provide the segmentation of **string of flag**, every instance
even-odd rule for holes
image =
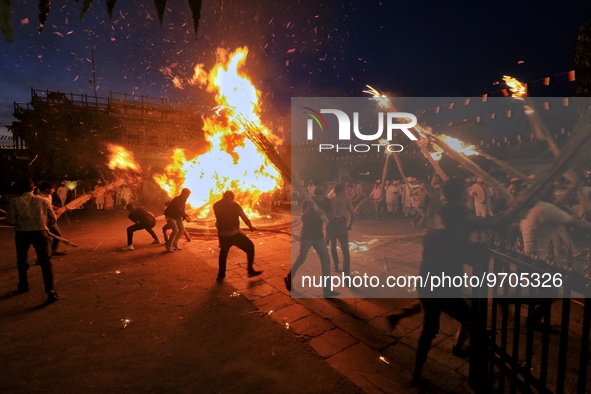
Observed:
[[[571,71],[564,72],[527,82],[521,84],[525,85],[526,92],[528,86],[534,83],[537,83],[541,81],[544,86],[548,86],[553,84],[556,78],[561,76],[566,75],[568,82],[574,82],[576,79],[575,74],[575,70],[569,70]],[[452,102],[443,106],[438,106],[431,108],[422,110],[421,113],[426,113],[432,111],[435,113],[441,113],[442,109],[452,110],[457,105],[462,105],[467,106],[471,104],[473,100],[470,97],[461,102]],[[507,88],[504,88],[499,90],[480,95],[482,104],[488,101],[488,97],[499,93],[504,97],[508,97],[512,95]],[[563,106],[568,106],[569,104],[568,96],[563,99]],[[544,105],[544,110],[549,110],[550,106],[547,101]],[[496,113],[486,114],[492,119],[496,118]],[[507,117],[511,117],[512,113],[509,109],[505,114]],[[479,116],[475,118],[479,121],[483,116]]]

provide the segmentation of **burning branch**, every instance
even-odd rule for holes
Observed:
[[[552,153],[555,158],[560,157],[561,151],[551,135],[545,124],[542,120],[534,105],[527,96],[527,86],[516,79],[509,76],[503,76],[503,79],[511,91],[513,98],[524,101],[524,111],[533,128],[538,139],[546,142]],[[582,191],[581,185],[583,184],[580,179],[574,171],[570,169],[564,173],[565,178],[571,183],[575,185],[575,189],[577,196],[581,203],[584,211],[589,210],[589,202]]]
[[[325,224],[327,224],[329,220],[324,211],[321,210],[313,199],[309,196],[307,191],[302,185],[297,175],[292,173],[290,168],[283,160],[273,144],[269,141],[260,129],[251,121],[250,121],[245,117],[234,111],[233,115],[242,126],[245,133],[248,137],[270,161],[273,165],[286,180],[300,192],[311,205],[314,210],[322,219]]]
[[[460,164],[474,175],[483,179],[486,184],[490,186],[502,196],[508,199],[511,197],[507,190],[485,171],[463,154],[450,147],[449,145],[440,139],[430,131],[418,125],[414,127],[420,134],[429,138],[431,142],[440,148],[451,158]]]
[[[591,119],[588,114],[584,120],[580,120],[575,129],[574,135],[567,143],[564,147],[559,157],[556,158],[543,178],[540,178],[537,182],[526,189],[518,196],[519,203],[511,210],[500,216],[499,221],[513,221],[522,217],[524,213],[548,191],[556,178],[567,171],[572,165],[581,153],[588,149],[591,144]]]

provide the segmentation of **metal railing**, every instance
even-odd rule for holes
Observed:
[[[488,267],[473,270],[478,275],[486,271],[491,272],[515,273],[519,278],[521,273],[560,274],[561,280],[560,294],[555,293],[554,297],[537,298],[527,297],[529,289],[515,286],[509,297],[506,288],[495,287],[486,289],[475,287],[472,300],[473,320],[471,331],[470,384],[476,392],[519,393],[588,393],[589,339],[591,328],[591,280],[591,258],[587,255],[587,260],[578,265],[573,263],[572,253],[569,246],[564,260],[556,264],[552,243],[548,249],[548,257],[544,260],[528,257],[508,247],[506,241],[489,241],[491,261]]]

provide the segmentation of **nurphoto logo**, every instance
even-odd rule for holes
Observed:
[[[318,143],[319,152],[330,151],[367,152],[375,148],[379,152],[382,148],[388,152],[400,152],[404,149],[402,145],[389,143],[392,139],[395,131],[401,131],[410,141],[416,141],[417,137],[409,130],[417,125],[417,119],[414,114],[405,112],[377,112],[377,130],[369,132],[364,128],[360,127],[360,119],[359,112],[352,112],[352,117],[342,110],[331,108],[323,108],[318,111],[309,107],[303,107],[304,113],[307,117],[306,134],[307,141],[314,141],[315,129],[323,134],[329,132],[329,124],[323,114],[335,115],[338,126],[338,137],[339,143]],[[356,140],[377,142],[378,143],[341,144],[345,141],[351,142],[352,132]]]

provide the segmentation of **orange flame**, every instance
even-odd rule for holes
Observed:
[[[458,139],[449,136],[442,134],[437,136],[440,140],[444,142],[452,148],[457,151],[467,156],[478,155],[478,153],[475,146],[464,142]],[[443,150],[438,146],[432,143],[435,152],[431,152],[431,156],[434,160],[438,161],[442,158]]]
[[[504,74],[503,80],[508,87],[512,94],[512,97],[518,99],[523,99],[527,94],[527,86],[515,78],[505,75]]]
[[[112,170],[132,170],[137,172],[141,172],[141,168],[137,162],[135,161],[133,153],[129,151],[123,147],[119,145],[111,144],[107,144],[107,148],[110,152],[110,156],[108,166]]]
[[[217,49],[217,64],[208,74],[200,64],[195,69],[195,76],[188,82],[206,86],[207,91],[216,94],[216,102],[222,109],[230,107],[231,111],[217,111],[217,116],[213,115],[204,119],[204,131],[210,147],[207,152],[189,160],[182,149],[175,149],[173,157],[173,162],[166,167],[164,174],[155,175],[154,179],[170,197],[177,196],[182,188],[189,188],[192,192],[187,202],[196,212],[197,216],[204,218],[209,214],[212,203],[221,198],[224,191],[231,189],[249,217],[258,215],[252,210],[263,194],[277,189],[282,181],[280,175],[267,158],[245,134],[242,126],[246,118],[267,136],[274,138],[262,124],[259,117],[260,110],[259,103],[260,93],[245,74],[242,68],[249,50],[244,46],[229,54],[226,50]]]

